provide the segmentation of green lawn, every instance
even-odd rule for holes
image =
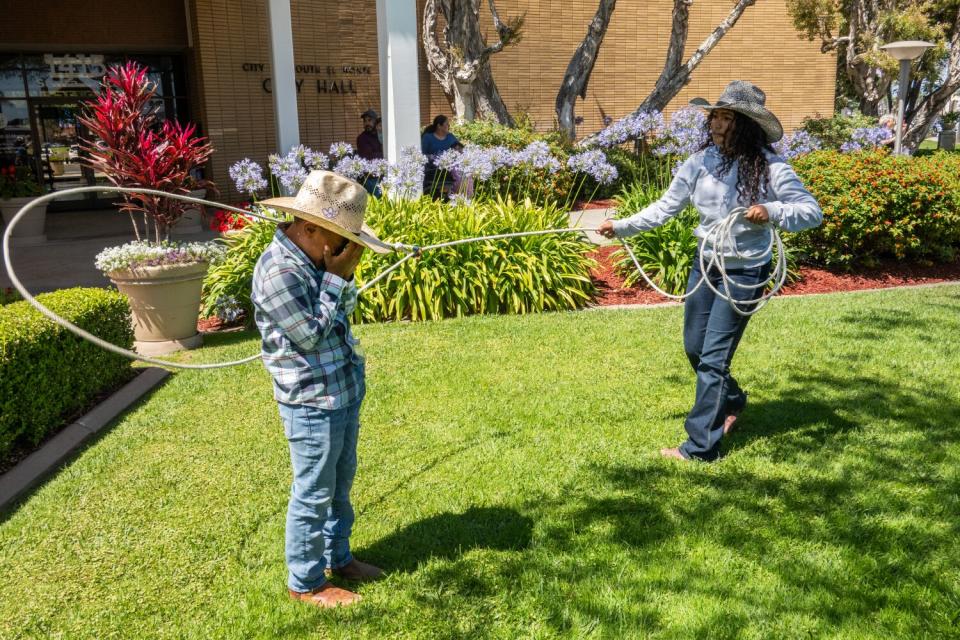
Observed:
[[[677,307],[359,327],[369,358],[369,391],[363,417],[353,548],[358,557],[389,569],[389,579],[360,589],[365,601],[350,610],[322,611],[286,599],[282,546],[289,468],[285,443],[266,374],[259,364],[213,373],[178,373],[0,524],[0,637],[87,638],[551,638],[945,638],[960,633],[960,286],[776,300],[750,323],[734,368],[752,401],[721,462],[707,465],[659,459],[657,448],[680,443],[694,383],[680,343],[681,310]],[[258,348],[250,334],[209,339],[210,347],[188,355],[196,361],[231,359]]]

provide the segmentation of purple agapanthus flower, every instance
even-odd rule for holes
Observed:
[[[684,157],[691,155],[700,149],[707,140],[706,129],[706,117],[701,109],[693,107],[685,107],[672,114],[668,127],[665,127],[659,140],[654,149],[654,153],[658,155],[678,155]]]
[[[845,153],[875,148],[880,146],[892,136],[891,130],[885,127],[878,126],[855,129],[851,134],[851,138],[841,146],[840,151]]]
[[[268,183],[263,177],[263,170],[261,166],[248,158],[245,158],[231,165],[229,172],[230,177],[235,183],[237,191],[255,196],[258,191],[267,188]]]
[[[293,192],[299,189],[308,176],[308,172],[302,165],[297,156],[297,150],[291,150],[291,152],[284,156],[273,154],[268,157],[270,171],[289,192]]]
[[[419,197],[422,191],[426,158],[416,147],[406,147],[401,149],[399,160],[387,166],[382,186],[384,191],[390,195],[404,199],[415,199]]]
[[[334,167],[333,171],[339,174],[354,180],[358,180],[363,176],[367,174],[367,165],[365,160],[357,156],[349,155],[340,160]]]
[[[322,153],[306,147],[303,152],[303,157],[302,162],[307,169],[314,170],[327,170],[330,164],[328,156]]]
[[[340,142],[332,143],[329,150],[329,155],[333,158],[338,160],[353,153],[353,146],[346,142]]]
[[[607,148],[622,144],[632,139],[642,138],[655,133],[664,127],[664,121],[662,113],[656,110],[647,111],[646,110],[635,114],[631,114],[614,122],[600,132],[590,145]]]
[[[787,135],[778,142],[773,145],[779,155],[788,160],[804,154],[822,149],[822,142],[816,137],[803,130],[799,130]]]
[[[610,184],[616,180],[618,173],[616,167],[609,163],[604,153],[599,149],[594,149],[570,156],[567,162],[567,167],[572,171],[576,173],[581,173],[589,175],[597,182],[601,184]]]

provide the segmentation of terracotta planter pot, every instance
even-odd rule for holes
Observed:
[[[208,263],[195,263],[184,265],[149,266],[123,271],[114,271],[106,275],[129,300],[133,319],[136,351],[145,355],[153,355],[198,347],[203,341],[197,330],[202,282],[208,269]]]
[[[43,204],[33,209],[23,218],[17,224],[13,230],[11,240],[14,245],[23,245],[40,244],[46,241],[44,233],[47,205]],[[0,199],[0,211],[5,225],[8,225],[20,209],[34,198],[30,197]]]

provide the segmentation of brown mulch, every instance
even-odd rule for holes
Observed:
[[[239,319],[232,323],[226,323],[219,318],[215,317],[199,319],[197,323],[197,330],[201,333],[209,333],[236,330],[242,330],[245,324],[245,318],[241,316]]]
[[[850,273],[807,267],[800,267],[801,281],[785,286],[781,291],[781,295],[793,295],[861,290],[956,281],[960,283],[960,260],[951,263],[927,265],[888,263],[872,269],[863,269]],[[671,301],[667,298],[650,289],[644,282],[626,290],[622,288],[624,279],[614,272],[611,256],[619,247],[610,246],[597,249],[591,255],[599,264],[592,274],[598,293],[596,304],[602,306],[629,304],[654,304]]]
[[[573,211],[595,209],[605,209],[614,208],[616,205],[615,200],[611,199],[598,199],[600,200],[584,201],[578,201],[572,209]]]

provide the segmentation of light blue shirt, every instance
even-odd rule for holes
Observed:
[[[738,165],[735,161],[725,175],[719,176],[721,157],[716,147],[712,146],[691,156],[681,165],[668,189],[660,199],[628,218],[613,221],[614,232],[619,237],[626,237],[660,226],[692,204],[700,214],[700,223],[693,233],[702,241],[706,237],[708,229],[728,216],[730,211],[738,206],[749,207],[755,204],[763,204],[766,208],[771,222],[780,229],[794,232],[818,226],[822,221],[822,212],[816,200],[804,186],[788,163],[779,156],[767,153],[769,165],[769,184],[762,191],[758,202],[741,202],[737,190]],[[770,259],[762,257],[770,242],[770,233],[761,226],[743,222],[734,225],[732,232],[743,259],[737,259],[733,247],[726,247],[724,252],[727,268],[760,266]]]

